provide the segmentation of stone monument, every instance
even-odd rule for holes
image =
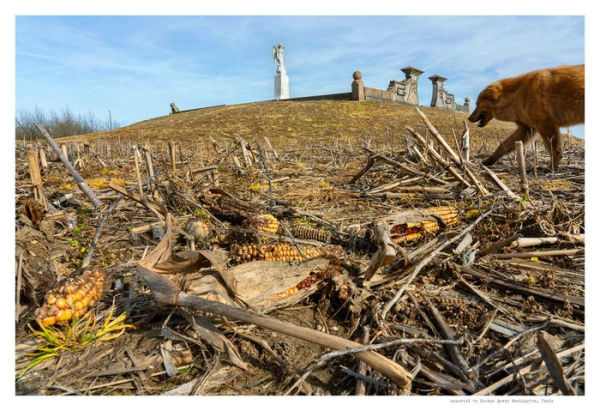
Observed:
[[[401,70],[405,75],[405,80],[400,81],[394,80],[390,81],[387,91],[392,92],[394,101],[397,101],[417,105],[419,104],[418,93],[418,77],[424,72],[412,66],[408,66],[401,69]]]
[[[431,107],[444,108],[464,112],[470,112],[470,98],[465,98],[465,104],[461,105],[456,103],[454,95],[450,93],[445,89],[443,84],[447,79],[438,75],[434,75],[429,77],[433,84]]]
[[[289,99],[289,78],[286,71],[285,66],[284,57],[284,47],[281,43],[277,45],[272,47],[272,54],[273,58],[277,64],[276,76],[274,80],[274,95],[276,100]]]

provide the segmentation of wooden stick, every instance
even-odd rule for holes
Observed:
[[[428,119],[424,113],[420,110],[418,106],[414,106],[417,113],[421,118],[429,130],[440,145],[449,155],[452,160],[457,166],[461,166],[461,162],[460,158],[448,144],[445,140],[433,125]]]
[[[236,155],[233,155],[232,158],[234,166],[234,167],[239,174],[241,175],[245,174],[245,172],[243,168],[242,168],[238,158]]]
[[[393,166],[397,167],[410,173],[411,174],[423,177],[430,180],[437,182],[441,184],[448,184],[448,182],[428,174],[415,169],[407,165],[394,160],[387,157],[381,154],[377,154],[372,150],[365,148],[366,151],[373,155],[375,155],[375,159],[378,159]]]
[[[453,341],[457,341],[457,336],[444,319],[437,309],[425,295],[422,296],[427,305],[432,315],[437,329],[441,336],[445,339]],[[467,369],[469,368],[468,364],[456,344],[444,344],[445,348],[451,360],[460,370],[467,378]]]
[[[417,156],[425,165],[429,165],[429,163],[425,157],[421,154],[417,146],[415,144],[412,148],[414,152]]]
[[[355,394],[360,396],[365,395],[366,391],[366,387],[365,382],[361,379],[357,379],[355,389]],[[366,325],[362,327],[363,329],[363,344],[367,344],[369,340],[370,330],[369,326]],[[359,361],[358,367],[357,368],[357,372],[360,374],[365,375],[367,371],[367,365],[363,361]]]
[[[107,210],[103,212],[101,219],[96,230],[95,234],[88,251],[81,265],[82,269],[87,267],[90,264],[92,256],[95,250],[96,246],[101,234],[105,224],[108,219],[109,215],[116,209],[123,197],[119,195],[113,202]]]
[[[518,248],[536,247],[544,245],[549,245],[557,243],[560,239],[557,237],[540,237],[538,238],[519,238],[515,240],[515,241],[511,243],[511,247]]]
[[[274,203],[272,190],[272,186],[270,173],[268,165],[267,157],[263,148],[262,145],[258,145],[259,151],[259,156],[263,165],[267,179],[269,194],[270,202],[270,206],[274,206]]]
[[[463,120],[464,128],[463,135],[462,133],[461,140],[461,151],[463,160],[468,163],[470,161],[469,144],[469,138],[470,140],[469,132],[469,128],[466,120]]]
[[[180,307],[184,307],[194,310],[199,310],[256,325],[284,334],[322,345],[337,350],[362,347],[362,344],[312,329],[291,324],[266,315],[258,314],[249,310],[236,307],[181,292],[170,280],[153,272],[145,267],[138,266],[138,271],[149,287],[155,300],[161,305]],[[400,386],[406,388],[411,385],[412,375],[399,364],[378,353],[369,351],[354,353],[358,359],[363,361],[382,374],[389,378]]]
[[[273,148],[270,142],[266,136],[263,136],[263,138],[267,146],[273,153],[275,158],[277,159],[279,158],[278,154]]]
[[[27,155],[30,177],[32,184],[34,188],[34,198],[40,202],[45,208],[46,206],[45,198],[43,191],[43,184],[39,166],[37,156],[37,150],[34,148],[28,148],[27,151]]]
[[[19,317],[20,307],[20,298],[22,283],[23,258],[23,253],[19,253],[19,261],[17,267],[17,272],[16,295],[16,307],[15,319],[18,324]]]
[[[143,200],[139,195],[130,191],[124,187],[118,185],[113,183],[109,183],[109,187],[118,193],[123,195],[137,202],[157,211],[165,216],[169,211],[163,206],[151,200],[147,199]]]
[[[576,395],[575,391],[569,383],[566,378],[560,361],[548,342],[545,339],[542,332],[537,332],[537,345],[546,366],[552,376],[558,387],[564,395],[571,396]]]
[[[243,159],[246,166],[246,167],[251,166],[252,166],[252,162],[249,151],[247,150],[246,145],[246,141],[241,137],[235,134],[234,138],[237,143],[239,143],[241,150]]]
[[[461,153],[461,148],[458,142],[454,129],[452,129],[452,133],[453,139],[455,143],[456,150],[460,153]],[[464,163],[462,157],[463,156],[458,156],[458,157],[460,161],[461,168]]]
[[[137,145],[134,145],[132,149],[133,149],[134,164],[135,166],[136,176],[138,185],[138,189],[140,197],[143,201],[145,197],[143,189],[143,184],[141,175],[140,170],[139,160],[141,156],[137,147]]]
[[[523,197],[526,201],[529,201],[529,188],[527,180],[526,167],[524,152],[523,147],[523,141],[516,141],[515,143],[517,159],[520,171],[520,186]]]
[[[480,251],[479,254],[480,257],[491,253],[503,247],[507,246],[511,244],[516,240],[520,238],[522,236],[518,233],[516,233],[511,236],[510,237],[499,240],[493,243],[486,248]]]
[[[349,184],[353,184],[365,174],[375,163],[375,161],[376,155],[370,155],[368,159],[366,164],[364,168],[357,173],[348,183]]]
[[[212,166],[207,166],[191,170],[190,171],[191,174],[202,173],[214,170],[218,168],[218,166],[216,165],[210,165]]]
[[[529,252],[517,253],[493,254],[489,257],[494,258],[500,258],[504,259],[509,258],[520,258],[543,257],[566,256],[585,255],[585,248],[577,248],[575,249],[556,250],[542,251]]]
[[[76,154],[76,158],[75,165],[76,163],[79,167],[83,167],[83,160],[81,159],[80,152],[80,148],[79,143],[75,142],[74,145],[74,150]]]
[[[538,141],[534,140],[532,145],[533,151],[533,157],[534,171],[534,175],[536,179],[538,176],[537,168],[538,164],[537,147],[537,142]]]
[[[42,169],[46,169],[48,168],[48,164],[45,151],[42,146],[38,146],[38,152]]]
[[[404,127],[410,132],[412,136],[420,142],[425,148],[428,153],[443,167],[447,168],[450,173],[460,182],[468,188],[472,185],[464,179],[456,169],[437,152],[433,146],[429,143],[419,134],[413,129],[409,125]]]
[[[69,158],[66,144],[62,143],[60,146],[61,151],[65,158]]]
[[[464,164],[464,169],[465,173],[473,182],[480,192],[484,195],[485,195],[489,194],[488,190],[481,183],[473,173],[470,169],[468,164]]]
[[[61,161],[65,165],[76,182],[87,198],[91,201],[95,208],[97,208],[104,204],[99,200],[91,189],[71,164],[68,159],[56,144],[52,138],[42,125],[36,123],[36,126],[41,133],[48,142],[53,151],[58,155]]]
[[[168,142],[168,148],[170,159],[173,174],[176,170],[176,161],[175,148],[175,144],[172,140]]]
[[[528,372],[535,367],[537,368],[537,364],[536,363],[524,367],[507,376],[485,388],[473,394],[474,395],[487,395],[493,392],[497,389],[512,381],[514,381],[516,376],[520,374],[524,374]],[[559,359],[566,357],[585,348],[585,344],[582,343],[578,345],[569,349],[564,350],[555,355]]]
[[[542,288],[523,285],[514,281],[501,278],[493,273],[481,271],[467,266],[456,267],[459,271],[475,277],[489,285],[494,285],[497,287],[501,287],[527,295],[534,295],[562,303],[568,302],[583,307],[585,306],[585,299],[579,296],[565,295]]]
[[[145,156],[145,160],[151,181],[155,181],[155,176],[153,168],[152,160],[151,155],[151,151],[150,146],[146,145],[141,148],[144,152]]]
[[[482,166],[484,169],[492,179],[510,198],[519,200],[522,199],[518,196],[508,188],[492,170],[487,167],[483,165]]]
[[[364,282],[368,282],[382,266],[391,264],[396,258],[396,246],[390,236],[388,230],[388,222],[380,222],[376,224],[374,236],[378,247],[376,253],[373,254],[364,275]]]

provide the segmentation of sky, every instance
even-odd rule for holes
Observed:
[[[238,16],[16,16],[16,110],[62,111],[67,107],[77,113],[92,113],[101,120],[107,120],[109,109],[114,120],[124,125],[169,113],[169,102],[175,102],[181,110],[223,104],[231,104],[272,99],[276,66],[271,55],[271,46],[284,43],[291,97],[297,97],[350,91],[353,71],[362,70],[365,86],[386,89],[391,79],[404,80],[401,68],[410,65],[423,70],[419,83],[420,105],[430,105],[432,85],[427,77],[436,74],[446,77],[445,87],[461,104],[468,95],[474,101],[481,90],[492,81],[537,69],[565,64],[584,63],[584,16],[576,16]],[[574,127],[574,134],[584,137],[583,126]]]

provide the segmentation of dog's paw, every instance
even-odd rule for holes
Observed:
[[[489,167],[490,166],[496,163],[496,160],[492,158],[487,158],[486,160],[482,161],[482,164]]]

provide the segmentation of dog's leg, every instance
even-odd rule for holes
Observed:
[[[525,125],[519,124],[517,129],[505,140],[501,143],[498,147],[483,163],[484,165],[489,166],[494,164],[498,159],[504,155],[513,151],[515,147],[515,141],[523,141],[524,144],[531,140],[534,135],[536,131],[532,128]]]
[[[550,154],[551,158],[551,168],[553,171],[556,170],[562,158],[563,153],[562,140],[562,135],[558,128],[547,127],[540,131],[544,145],[547,150]]]

